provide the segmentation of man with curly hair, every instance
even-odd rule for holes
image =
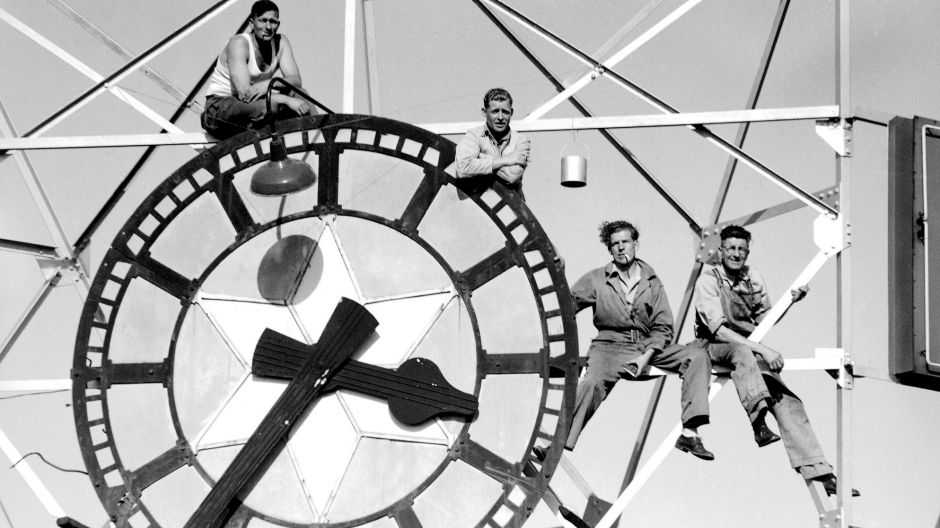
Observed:
[[[587,367],[578,387],[572,425],[565,444],[566,449],[573,450],[582,430],[619,379],[637,380],[652,365],[678,373],[682,379],[681,400],[683,428],[675,447],[705,460],[714,460],[714,455],[705,448],[697,430],[699,426],[709,423],[708,394],[712,366],[703,349],[673,344],[673,317],[663,285],[650,265],[636,257],[640,234],[634,225],[622,220],[601,223],[600,240],[612,257],[611,262],[582,276],[570,290],[580,310],[591,307],[594,313],[593,322],[598,332],[592,341],[588,353]],[[538,444],[532,449],[537,458],[545,459],[547,446]]]

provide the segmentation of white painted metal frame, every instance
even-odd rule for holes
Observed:
[[[543,31],[497,0],[483,0],[566,52],[589,65],[591,70],[514,126],[518,130],[541,131],[626,128],[669,126],[688,126],[824,215],[834,215],[832,210],[780,183],[781,178],[736,147],[718,141],[701,125],[718,123],[837,118],[850,140],[849,41],[849,0],[837,0],[837,105],[794,109],[748,110],[725,112],[682,113],[639,92],[628,81],[608,70],[702,1],[690,0],[604,62],[598,62],[575,51],[571,45]],[[52,118],[22,137],[16,137],[1,103],[0,151],[10,150],[64,259],[78,273],[80,286],[87,292],[87,278],[27,157],[17,150],[59,148],[197,144],[207,143],[204,134],[184,134],[171,124],[154,119],[149,108],[123,93],[116,85],[150,60],[236,1],[226,0],[217,3],[194,23],[140,57],[106,80],[73,57],[0,10],[1,18],[100,84],[60,111]],[[105,90],[113,92],[127,103],[165,128],[179,133],[124,136],[100,136],[61,138],[37,138]],[[598,76],[606,76],[666,114],[653,116],[623,116],[565,119],[539,119]],[[355,97],[356,4],[362,2],[368,76],[370,110],[378,113],[378,91],[373,0],[345,0],[345,39],[343,87],[343,112],[353,112]],[[845,356],[838,363],[841,372],[839,398],[838,469],[841,479],[834,518],[845,528],[851,517],[851,507],[845,499],[845,490],[851,489],[850,439],[852,374],[845,366],[850,364],[849,310],[841,310],[840,337]],[[39,481],[24,462],[20,472],[51,514],[60,517],[64,514]],[[60,386],[69,380],[23,380],[0,383],[0,391],[44,390]],[[837,368],[831,356],[804,360],[789,360],[787,370],[810,368]],[[840,294],[843,306],[849,306],[850,288],[841,287],[850,277],[849,258],[839,253],[840,277]],[[475,123],[424,124],[427,129],[443,134],[460,134]],[[850,184],[849,156],[837,156],[837,170],[845,198]],[[822,250],[795,283],[813,275],[833,253]],[[850,204],[844,203],[838,220],[848,234]],[[644,465],[643,474],[626,492],[634,493],[648,476]],[[0,430],[0,438],[7,456],[16,452]],[[87,29],[107,43],[107,36],[85,25]],[[658,3],[654,0],[637,17],[646,15]],[[599,526],[610,526],[613,521],[604,521],[615,514],[609,513]],[[665,457],[671,445],[656,452]],[[787,303],[786,298],[777,304],[783,312]],[[44,297],[39,295],[33,304],[40,305]],[[52,0],[62,10],[61,0]],[[711,398],[720,386],[713,386]]]

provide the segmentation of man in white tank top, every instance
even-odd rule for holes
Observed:
[[[287,37],[277,33],[279,25],[279,10],[276,4],[269,0],[258,0],[253,4],[249,20],[250,32],[233,36],[219,55],[207,89],[206,107],[201,120],[203,128],[212,135],[220,139],[227,138],[251,128],[260,128],[266,123],[266,107],[265,96],[272,78],[278,76],[297,87],[301,87],[301,77]],[[309,114],[313,106],[305,100],[277,91],[281,87],[276,85],[272,95],[272,112],[277,107],[277,119]]]

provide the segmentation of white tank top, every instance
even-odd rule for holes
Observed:
[[[235,89],[232,83],[228,65],[223,63],[223,56],[227,51],[227,46],[219,53],[214,70],[210,78],[206,94],[207,96],[214,95],[225,97],[236,95]],[[262,72],[257,63],[253,36],[249,33],[241,33],[234,38],[244,38],[248,45],[248,67],[251,84],[272,78],[279,69],[279,62],[282,46],[278,49],[269,68]]]

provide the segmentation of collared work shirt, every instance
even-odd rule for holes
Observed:
[[[521,189],[523,173],[530,160],[530,140],[520,133],[511,131],[499,143],[491,134],[485,124],[468,130],[456,148],[456,162],[457,176],[461,178],[485,175],[495,175],[504,180],[507,186],[516,189]],[[500,156],[520,151],[525,154],[526,162],[522,165],[515,165],[505,166],[495,171],[493,167],[494,160]]]
[[[653,349],[661,352],[673,340],[673,316],[662,284],[652,267],[643,261],[636,258],[635,265],[639,266],[639,279],[634,289],[633,304],[628,304],[622,293],[621,282],[613,262],[604,267],[598,268],[587,273],[574,284],[571,291],[579,310],[591,306],[594,310],[593,322],[598,331],[594,341],[629,342],[628,334],[635,330],[639,333],[638,345],[642,350]]]
[[[740,279],[735,280],[726,273],[723,266],[720,265],[704,269],[696,282],[694,294],[694,304],[696,313],[695,336],[702,338],[711,339],[721,326],[725,325],[746,337],[762,319],[764,315],[772,306],[763,277],[757,270],[749,266],[743,269]],[[722,296],[722,289],[729,293]]]

